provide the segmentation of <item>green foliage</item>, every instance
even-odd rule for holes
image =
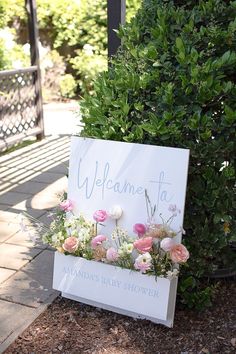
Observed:
[[[195,309],[200,311],[207,307],[211,306],[212,304],[211,300],[215,293],[217,285],[210,285],[203,281],[204,280],[199,281],[196,277],[186,275],[185,277],[182,277],[178,288],[181,299],[182,304],[186,305],[190,308],[195,308]]]
[[[68,0],[58,0],[54,1],[42,0],[37,0],[37,14],[39,26],[39,29],[44,31],[46,28],[48,39],[46,40],[50,39],[53,49],[60,47],[64,44],[69,46],[73,46],[77,44],[81,33],[81,25],[80,23],[82,19],[83,6],[79,2]]]
[[[14,62],[28,63],[28,59],[23,50],[22,46],[18,45],[16,41],[16,31],[14,28],[10,28],[14,22],[14,26],[18,26],[19,22],[24,19],[26,15],[24,7],[24,0],[0,0],[0,70],[3,70],[12,68]]]
[[[4,2],[3,4],[2,0],[0,0],[0,28],[3,28],[4,26],[5,21],[4,17],[5,9]]]
[[[141,0],[126,0],[126,21],[128,24],[135,15],[140,7],[141,3]]]
[[[93,81],[97,74],[107,69],[107,35],[106,6],[106,2],[99,0],[91,0],[81,3],[83,4],[82,11],[83,13],[79,27],[80,32],[80,36],[77,41],[79,49],[75,49],[73,57],[69,61],[76,75],[80,92],[83,94],[87,92],[91,93],[93,88]]]
[[[61,98],[62,94],[62,90],[64,94],[66,93],[66,82],[64,86],[62,81],[62,89],[61,91],[61,81],[65,74],[65,64],[62,56],[55,50],[48,50],[44,56],[41,56],[41,64],[42,88],[43,97],[44,101],[51,101],[56,100]]]
[[[191,151],[184,225],[186,232],[184,242],[190,250],[191,257],[179,285],[179,292],[183,303],[200,308],[210,303],[211,287],[202,284],[202,279],[218,269],[230,266],[235,267],[236,257],[229,247],[230,240],[235,239],[235,223],[233,219],[235,215],[235,158],[236,94],[236,2],[216,0],[200,1],[190,1],[144,0],[141,8],[131,23],[120,30],[123,46],[109,71],[102,74],[95,82],[95,95],[86,97],[82,106],[84,128],[83,135],[97,138],[187,148]]]
[[[7,27],[3,28],[5,29],[0,29],[0,70],[4,70],[11,69],[14,67],[30,66],[30,59],[28,54],[24,51],[24,47],[16,43],[16,31]]]
[[[0,28],[2,28],[7,27],[9,23],[11,23],[15,22],[19,23],[19,21],[27,19],[26,18],[26,14],[24,6],[24,0],[0,0]]]
[[[93,86],[93,80],[99,72],[107,69],[107,19],[106,8],[107,2],[104,0],[57,0],[52,1],[46,0],[37,0],[37,13],[39,28],[40,39],[44,46],[49,46],[51,50],[56,50],[64,59],[67,71],[71,73],[77,81],[78,85],[77,89],[82,93],[87,92],[92,92]],[[12,26],[22,27],[25,31],[27,27],[26,15],[24,9],[24,0],[10,0],[7,2],[4,0],[0,0],[0,27]],[[141,0],[127,0],[126,4],[127,10],[127,22],[135,14],[140,4]],[[92,47],[92,54],[87,55],[86,46]],[[21,41],[20,36],[17,40]]]
[[[87,93],[93,93],[93,81],[97,74],[107,69],[107,56],[100,54],[95,54],[92,48],[90,50],[86,50],[87,46],[85,45],[83,49],[77,52],[77,56],[71,59],[70,62],[73,68],[76,72],[78,76],[78,80],[79,88],[82,94]]]
[[[82,94],[86,92],[91,93],[93,88],[93,81],[97,74],[107,69],[107,30],[106,1],[102,0],[88,0],[79,2],[68,0],[57,0],[52,3],[47,0],[38,0],[38,16],[39,24],[42,34],[46,27],[49,34],[50,32],[50,42],[52,47],[58,50],[60,54],[65,56],[68,64],[74,71],[78,84],[78,88]],[[140,4],[140,0],[127,0],[127,8],[128,20],[132,17]],[[85,48],[89,46],[91,49],[90,53]]]
[[[75,95],[76,85],[77,87],[75,80],[71,74],[66,74],[60,78],[60,84],[59,82],[60,88],[61,96],[67,98],[73,98]]]
[[[0,70],[2,70],[8,67],[9,63],[9,62],[4,50],[4,46],[5,42],[0,38]]]

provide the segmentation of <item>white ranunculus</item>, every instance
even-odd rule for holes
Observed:
[[[121,217],[123,212],[122,208],[118,205],[114,205],[109,211],[109,213],[108,213],[111,218],[115,220],[121,219],[119,218]]]
[[[140,255],[136,258],[134,266],[135,268],[136,269],[141,271],[141,273],[146,273],[146,271],[150,270],[152,266],[152,258],[149,252],[143,253],[145,254]]]

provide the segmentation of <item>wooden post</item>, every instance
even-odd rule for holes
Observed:
[[[118,48],[121,44],[121,40],[118,37],[114,29],[116,30],[119,28],[120,24],[125,24],[125,20],[126,0],[107,0],[107,11],[108,33],[108,59],[109,59],[115,54],[116,54]]]
[[[28,18],[29,40],[30,44],[31,66],[37,66],[37,70],[35,73],[35,82],[36,98],[37,120],[37,126],[41,128],[41,133],[37,135],[37,139],[41,140],[44,136],[44,132],[43,109],[42,94],[41,77],[40,66],[39,53],[38,30],[37,21],[36,4],[36,0],[25,0]]]

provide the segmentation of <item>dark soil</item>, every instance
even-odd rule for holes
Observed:
[[[50,353],[78,354],[82,353],[97,354],[141,354],[145,353],[152,354],[198,354],[203,353],[215,354],[236,353],[236,282],[225,282],[220,286],[213,306],[203,312],[176,309],[174,328],[170,329],[144,320],[135,320],[131,318],[95,308],[59,297],[54,302],[5,352],[5,354],[24,353],[38,354],[43,353],[52,354]]]

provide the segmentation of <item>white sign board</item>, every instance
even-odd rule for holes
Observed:
[[[146,276],[138,272],[113,266],[99,262],[89,261],[80,257],[66,256],[57,252],[55,254],[54,269],[53,288],[62,291],[64,297],[68,298],[116,312],[138,318],[143,318],[172,327],[174,314],[176,289],[177,285],[177,278],[170,279],[162,278],[157,278],[154,276]]]
[[[183,220],[189,155],[189,150],[183,149],[101,140],[76,137],[72,137],[69,175],[68,198],[73,201],[75,206],[74,210],[75,214],[82,213],[87,218],[92,220],[93,212],[102,209],[108,211],[113,205],[119,205],[123,210],[123,214],[118,224],[129,232],[129,236],[133,235],[133,225],[137,223],[147,223],[147,213],[145,199],[145,190],[147,190],[152,206],[156,205],[156,223],[161,222],[159,216],[160,212],[165,221],[171,216],[168,210],[170,204],[175,204],[182,211],[173,219],[172,228],[178,230],[182,227]],[[103,235],[109,236],[114,227],[114,222],[108,220],[102,230]]]

